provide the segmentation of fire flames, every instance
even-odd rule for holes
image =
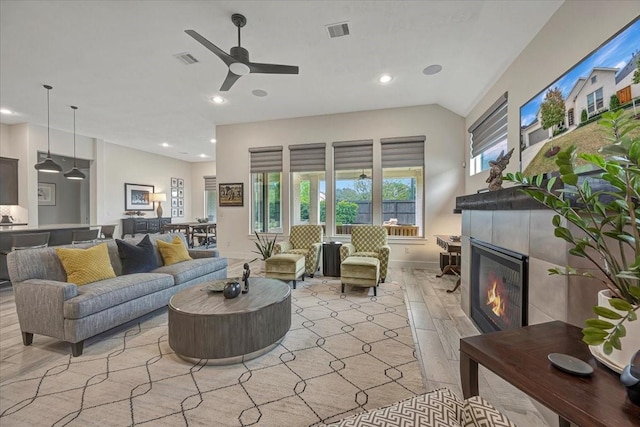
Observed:
[[[498,289],[497,282],[493,280],[493,285],[491,289],[487,292],[487,304],[491,309],[494,314],[500,317],[504,316],[505,306],[505,302],[500,294],[497,289]]]

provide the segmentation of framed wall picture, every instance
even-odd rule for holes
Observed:
[[[152,211],[154,208],[154,204],[150,199],[150,195],[154,193],[154,185],[149,185],[125,183],[125,210],[130,211]]]
[[[184,186],[184,179],[178,178],[177,186],[180,188],[183,188]]]
[[[222,184],[222,182],[219,186],[219,204],[221,207],[228,206],[243,206],[243,183],[228,183]]]
[[[183,188],[179,188],[178,191],[178,196],[176,197],[183,198],[184,196],[184,190]]]
[[[177,207],[178,207],[178,199],[176,198],[172,198],[171,201],[171,206],[172,208]]]
[[[171,197],[173,198],[178,197],[178,189],[177,187],[175,188],[171,188]]]
[[[171,211],[171,216],[173,217],[177,217],[178,215],[178,209],[176,208],[172,208]]]
[[[178,198],[178,207],[180,208],[184,207],[184,199],[182,198]]]
[[[39,182],[37,190],[38,201],[38,205],[43,206],[56,206],[56,183],[49,183]]]
[[[176,187],[178,186],[177,182],[178,184],[178,178],[172,177],[171,180],[171,187]]]
[[[180,217],[184,217],[184,210],[182,208],[178,208],[178,215],[176,216]]]

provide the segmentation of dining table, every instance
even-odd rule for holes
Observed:
[[[216,238],[216,223],[208,222],[201,222],[195,221],[193,222],[170,223],[163,226],[162,233],[173,232],[180,232],[184,234],[187,240],[187,242],[190,248],[194,247],[197,239],[201,242],[209,242],[209,238]]]

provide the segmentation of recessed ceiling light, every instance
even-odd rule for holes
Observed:
[[[170,144],[166,143],[168,142],[164,142],[160,145],[163,147],[170,147]]]
[[[442,70],[442,66],[437,64],[432,65],[428,66],[423,70],[423,74],[428,75],[433,75],[438,73]]]
[[[378,79],[379,82],[385,84],[385,83],[389,83],[393,78],[392,76],[385,74],[381,76]]]
[[[209,157],[209,156],[203,153],[198,156],[201,158],[205,158]]]
[[[225,102],[226,101],[225,98],[224,98],[220,96],[214,96],[210,98],[210,101],[217,104],[221,104]]]
[[[4,109],[0,109],[0,113],[3,114],[9,115],[14,114],[14,112],[10,110],[6,109],[2,108]]]
[[[209,141],[212,143],[216,143],[217,142],[216,138],[213,138]]]
[[[267,96],[268,93],[266,91],[258,89],[252,91],[252,94],[257,97],[263,97]]]

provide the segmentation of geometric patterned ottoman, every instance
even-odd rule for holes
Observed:
[[[296,279],[300,276],[304,282],[305,260],[305,256],[297,254],[278,254],[272,256],[266,260],[266,268],[265,277],[270,278],[279,279],[285,281],[293,281],[293,289],[296,289]]]
[[[462,401],[448,389],[442,388],[398,402],[388,406],[352,416],[332,424],[326,425],[325,427],[406,427],[422,426],[431,427],[517,427],[499,411],[479,396]]]
[[[349,256],[341,264],[341,274],[342,292],[344,293],[345,284],[366,287],[373,287],[375,297],[377,294],[377,287],[380,280],[380,261],[376,258],[369,257]]]

